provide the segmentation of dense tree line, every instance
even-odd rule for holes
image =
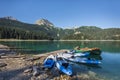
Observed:
[[[15,39],[52,39],[46,34],[41,32],[37,33],[39,32],[33,32],[27,31],[20,29],[12,28],[4,27],[0,27],[0,38],[3,39],[12,39],[10,38]]]
[[[15,39],[36,39],[43,40],[41,39],[54,40],[58,40],[62,39],[67,40],[120,40],[120,28],[114,28],[102,29],[95,26],[82,26],[78,28],[70,29],[64,29],[52,26],[42,25],[31,24],[25,23],[19,21],[6,19],[2,18],[0,18],[0,39],[12,39],[10,38]]]
[[[84,30],[83,27],[80,27],[79,30],[80,31],[85,34],[89,36],[90,37],[92,38],[90,39],[99,40],[120,40],[120,28],[111,28],[103,29],[93,26],[86,26],[85,28],[84,26]],[[85,30],[86,30],[86,31],[85,32]],[[81,28],[82,28],[82,29],[81,29]],[[83,29],[83,31],[82,30]]]
[[[41,40],[42,39],[53,40],[56,33],[52,30],[54,30],[54,27],[44,26],[46,25],[41,25],[41,26],[33,24],[29,24],[17,21],[5,19],[0,19],[0,38],[3,39],[11,39],[9,38],[16,39],[40,39]]]
[[[81,26],[81,27],[74,29],[65,29],[64,32],[65,32],[63,37],[60,38],[62,39],[67,39],[82,40],[120,40],[120,28],[113,28],[103,29],[93,26]],[[80,32],[78,34],[74,34],[77,32]]]

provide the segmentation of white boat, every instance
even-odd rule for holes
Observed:
[[[56,59],[56,66],[60,72],[61,72],[70,76],[73,74],[72,68],[70,64],[61,57],[57,57],[57,55],[55,61]]]
[[[100,64],[101,62],[101,61],[93,59],[87,58],[74,57],[69,58],[65,57],[67,58],[63,57],[66,59],[70,61],[79,63],[90,64]]]
[[[89,56],[91,54],[89,52],[86,52],[82,53],[74,53],[74,56],[77,57],[82,57]]]
[[[73,57],[84,57],[89,55],[89,53],[87,52],[85,53],[71,53],[73,54],[69,53],[57,53],[57,55],[64,58],[65,56],[65,58],[68,57],[68,58]]]

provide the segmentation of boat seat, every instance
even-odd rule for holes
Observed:
[[[62,63],[62,67],[63,65],[66,69],[67,68],[69,64],[67,63]]]

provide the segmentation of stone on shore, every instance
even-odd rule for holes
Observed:
[[[9,47],[4,45],[0,44],[0,49],[9,49]]]
[[[8,46],[7,46],[0,44],[0,55],[1,53],[5,53],[11,50],[10,49]]]
[[[0,76],[0,80],[3,79],[3,80],[7,80],[11,78],[11,80],[101,80],[98,78],[96,78],[96,74],[94,72],[88,71],[88,73],[84,73],[82,72],[85,71],[87,72],[87,68],[86,68],[83,66],[80,67],[81,71],[78,73],[81,73],[73,76],[72,77],[64,74],[60,74],[57,68],[55,67],[49,70],[43,70],[42,68],[43,64],[42,66],[43,61],[47,56],[52,54],[53,55],[57,55],[55,54],[59,53],[67,51],[68,50],[63,49],[65,50],[59,50],[47,53],[37,55],[29,56],[22,56],[20,55],[16,56],[18,55],[14,56],[12,54],[11,58],[9,55],[9,58],[6,54],[7,57],[5,59],[5,57],[0,59],[1,64],[2,63],[6,63],[1,65],[4,66],[6,66],[6,69],[2,70],[1,69]],[[24,57],[26,58],[21,58]],[[11,77],[12,75],[12,79]]]
[[[5,63],[0,63],[0,67],[4,67],[8,65]]]
[[[31,73],[33,69],[31,68],[24,70],[24,73]]]

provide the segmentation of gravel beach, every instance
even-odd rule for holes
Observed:
[[[43,60],[49,55],[54,54],[52,55],[56,55],[56,53],[59,53],[69,51],[65,49],[62,50],[53,51],[51,52],[42,54],[34,55],[22,55],[16,54],[18,55],[8,54],[10,55],[6,54],[0,56],[0,80],[105,80],[103,79],[98,78],[100,77],[96,77],[96,73],[95,73],[91,71],[87,71],[87,69],[83,66],[81,66],[81,72],[79,73],[77,73],[71,77],[72,76],[68,76],[64,74],[59,73],[59,72],[56,67],[55,67],[50,70],[44,70],[42,64]],[[6,49],[8,51],[9,49],[10,48],[2,45],[2,48],[0,44],[1,51],[3,49],[4,51],[3,50],[0,54],[3,54],[5,50]],[[39,74],[37,75],[34,74],[34,69],[38,69],[39,70]]]

